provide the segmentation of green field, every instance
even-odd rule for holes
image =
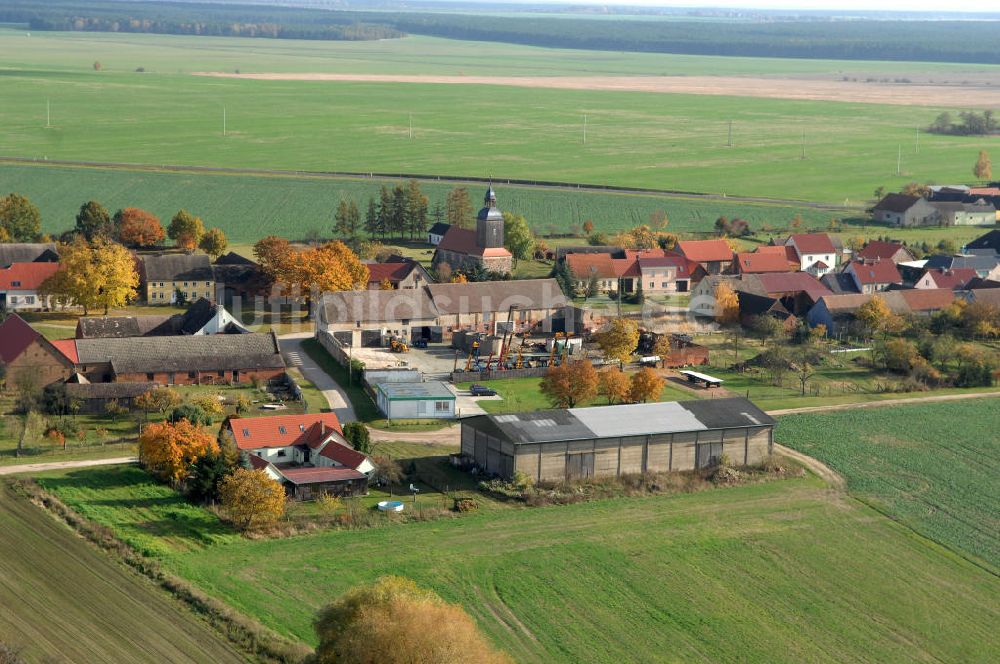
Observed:
[[[719,661],[774,662],[831,661],[987,661],[1000,645],[995,627],[1000,618],[995,601],[1000,585],[997,578],[810,478],[673,496],[606,500],[561,507],[491,510],[463,517],[353,531],[330,531],[278,540],[251,541],[229,537],[177,543],[164,536],[161,563],[204,590],[287,635],[313,644],[311,621],[317,608],[353,585],[390,573],[408,576],[465,606],[491,638],[522,662]],[[84,495],[43,480],[77,508],[106,521],[148,522],[151,512],[129,510],[131,499],[110,487]],[[108,471],[95,469],[75,472],[77,484],[102,486],[96,476]],[[155,507],[153,518],[171,512],[169,501]]]
[[[845,476],[849,491],[926,536],[983,560],[994,569],[1000,569],[1000,514],[996,511],[1000,500],[1000,485],[996,478],[1000,448],[1000,401],[988,399],[785,416],[775,434],[778,442],[817,458]]]
[[[0,110],[0,154],[33,158],[338,171],[376,172],[539,179],[844,203],[863,204],[877,185],[895,188],[910,180],[967,181],[978,150],[1000,147],[1000,137],[977,138],[925,135],[914,153],[914,129],[928,124],[941,109],[735,97],[539,89],[510,87],[357,82],[327,83],[214,79],[175,73],[131,72],[143,62],[133,57],[97,73],[74,50],[80,35],[65,36],[65,46],[59,34],[27,38],[19,31],[0,31],[0,53],[17,52],[16,63],[5,70],[0,90],[6,102]],[[180,69],[211,68],[215,61],[193,47],[175,66]],[[371,49],[398,48],[395,44],[357,43],[357,58],[384,62],[385,55],[370,55]],[[296,43],[284,52],[302,58],[301,68],[312,69],[308,48]],[[283,45],[254,43],[259,62],[268,63],[270,51]],[[128,38],[139,44],[185,39],[132,35]],[[452,53],[442,44],[442,59],[460,63],[461,44]],[[226,38],[186,38],[211,42],[240,53]],[[895,176],[897,149],[903,145],[903,176]],[[729,121],[733,122],[735,147],[725,148]],[[102,44],[109,57],[118,52],[114,38]],[[47,102],[51,102],[52,128],[45,128]],[[223,106],[227,111],[228,136],[222,136]],[[349,71],[365,71],[366,64],[343,64]],[[582,141],[583,115],[587,115],[587,142]],[[804,135],[806,160],[799,159]],[[336,44],[342,52],[355,44]],[[578,51],[581,68],[588,60]]]
[[[230,649],[215,632],[142,578],[119,566],[39,509],[4,487],[0,492],[0,604],[0,642],[23,648],[22,655],[29,662],[193,662],[197,661],[240,662],[246,659]]]
[[[222,228],[232,243],[251,243],[271,233],[298,239],[313,229],[325,236],[332,234],[333,214],[341,197],[356,200],[362,209],[383,183],[392,186],[398,182],[364,179],[158,172],[0,163],[0,192],[16,191],[29,197],[41,209],[44,230],[55,234],[69,229],[82,202],[94,198],[112,210],[134,205],[155,212],[165,224],[180,207],[199,214],[208,225]],[[670,218],[669,230],[676,232],[709,232],[719,215],[748,219],[753,227],[785,227],[796,214],[801,214],[805,224],[823,228],[831,218],[843,216],[844,212],[789,205],[768,205],[674,197],[497,185],[502,209],[526,216],[537,234],[564,233],[590,219],[598,230],[609,232],[648,222],[651,212],[661,208]],[[441,202],[454,184],[430,183],[420,185],[433,204]],[[479,183],[466,184],[476,207],[486,186]]]

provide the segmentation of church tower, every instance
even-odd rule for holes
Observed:
[[[476,230],[476,242],[479,247],[486,249],[504,247],[504,221],[502,213],[497,207],[496,196],[491,184],[484,198],[484,206],[477,215]]]

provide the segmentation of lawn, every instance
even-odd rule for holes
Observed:
[[[505,413],[549,409],[553,406],[542,393],[539,388],[542,379],[530,377],[492,380],[483,384],[497,391],[502,400],[480,400],[476,402],[488,413]],[[700,398],[697,393],[672,385],[668,380],[660,395],[660,401],[690,400]],[[577,405],[581,407],[607,405],[607,400],[601,396]],[[458,383],[455,388],[467,391],[472,383]]]
[[[1000,569],[1000,513],[1000,485],[996,478],[1000,439],[1000,402],[997,398],[784,416],[776,430],[776,441],[821,460],[846,478],[849,491],[927,537],[982,560],[994,570]]]
[[[910,180],[966,181],[979,149],[997,149],[1000,139],[925,135],[914,151],[914,128],[928,125],[942,109],[832,102],[608,91],[535,89],[468,85],[233,80],[198,77],[176,72],[212,68],[219,61],[194,47],[173,66],[137,74],[134,68],[147,65],[141,44],[161,44],[171,40],[136,34],[123,41],[138,48],[116,51],[116,41],[87,40],[76,34],[25,38],[21,31],[0,31],[0,52],[11,53],[0,90],[7,102],[0,111],[5,132],[0,139],[0,154],[41,159],[63,159],[157,165],[172,164],[337,171],[405,173],[538,179],[808,200],[863,205],[880,184],[893,189]],[[270,207],[274,191],[217,193],[217,205],[230,207],[239,196],[253,207]],[[337,64],[351,71],[366,71],[366,59],[385,60],[378,50],[400,47],[368,42],[354,46],[359,61]],[[328,227],[337,196],[332,191],[322,214],[313,213],[299,221],[299,228]],[[80,60],[79,44],[102,42],[104,71],[92,70],[93,59]],[[285,57],[302,48],[299,68],[323,68],[309,53],[310,44],[286,45]],[[564,223],[573,200],[568,194],[552,203],[562,214],[552,223]],[[150,205],[159,215],[195,200],[182,199]],[[239,58],[238,41],[207,40],[229,48],[230,56]],[[301,194],[289,191],[285,199],[302,211]],[[904,146],[901,176],[895,176],[899,146]],[[726,147],[730,120],[734,128],[734,147]],[[212,210],[190,205],[212,223]],[[257,41],[253,50],[282,47]],[[583,115],[587,115],[587,143],[582,140]],[[459,48],[450,56],[452,64],[462,62]],[[45,128],[46,104],[51,110],[51,128]],[[247,58],[266,65],[267,58],[250,54]],[[223,106],[227,112],[227,133],[222,132]],[[68,219],[73,212],[60,211],[55,218]],[[586,72],[587,61],[581,55],[579,72]],[[550,221],[540,208],[533,217]],[[118,184],[118,192],[129,192],[129,184]],[[72,198],[92,196],[77,189]],[[538,73],[548,73],[541,58]],[[804,133],[806,159],[801,159]]]
[[[29,502],[15,495],[5,485],[0,491],[0,601],[0,642],[24,649],[21,656],[28,662],[54,661],[148,663],[191,661],[242,662],[246,658],[232,650],[212,629],[144,579],[116,563]]]

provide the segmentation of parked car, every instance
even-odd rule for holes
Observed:
[[[485,386],[478,384],[473,384],[470,388],[470,394],[473,396],[496,396],[497,392],[494,390]]]

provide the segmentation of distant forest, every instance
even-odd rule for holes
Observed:
[[[86,2],[82,0],[8,0],[0,9],[0,22],[26,23],[32,31],[80,31],[145,33],[320,40],[369,40],[405,37],[403,32],[378,20],[363,22],[360,17],[337,12],[252,5],[192,4],[180,2]]]
[[[79,30],[274,37],[298,39],[373,39],[399,37],[407,33],[465,40],[500,42],[548,47],[706,55],[857,60],[884,60],[1000,64],[1000,49],[997,45],[997,21],[962,21],[803,19],[755,21],[749,20],[635,20],[627,17],[596,19],[538,16],[499,17],[473,13],[368,12],[226,4],[170,2],[130,2],[70,0],[6,0],[0,8],[0,21],[26,23],[36,30]]]

